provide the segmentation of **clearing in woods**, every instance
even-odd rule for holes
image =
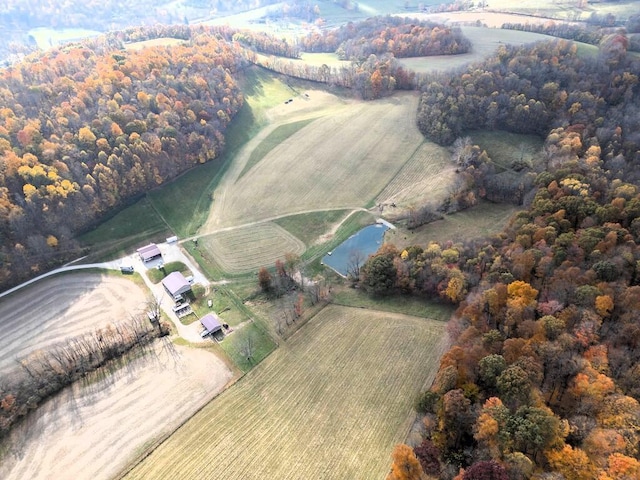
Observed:
[[[244,168],[242,158],[232,167],[215,196],[208,221],[199,233],[204,234],[220,228],[287,214],[293,214],[320,208],[352,208],[365,206],[381,192],[423,143],[423,139],[415,124],[418,96],[414,93],[400,93],[388,98],[371,102],[352,102],[346,109],[343,103],[328,111],[332,113],[319,118],[296,132],[268,153],[246,173],[239,177]],[[299,119],[285,116],[281,123],[288,123]],[[306,100],[298,99],[293,103],[306,104]]]
[[[125,478],[162,478],[166,479],[219,478],[265,479],[310,478],[336,479],[353,478],[383,478],[389,467],[389,453],[395,444],[404,440],[413,419],[413,400],[423,385],[431,382],[444,346],[444,323],[407,315],[331,305],[325,308],[290,340],[254,369],[242,380],[199,412],[130,472]]]

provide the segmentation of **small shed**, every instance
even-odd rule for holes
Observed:
[[[222,330],[222,323],[219,317],[214,313],[208,313],[200,319],[200,321],[205,330],[202,332],[201,336],[204,337]]]
[[[172,272],[163,279],[162,283],[165,289],[170,296],[175,299],[181,295],[191,290],[191,285],[186,279],[180,272]]]
[[[137,249],[137,252],[144,263],[148,262],[157,258],[160,258],[162,255],[157,245],[152,243],[144,247]]]

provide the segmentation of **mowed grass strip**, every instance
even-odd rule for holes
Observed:
[[[347,109],[342,108],[334,115],[328,115],[317,119],[276,147],[227,191],[224,209],[219,213],[220,225],[230,225],[282,215],[299,213],[319,208],[351,208],[365,206],[384,188],[411,157],[423,139],[414,122],[418,96],[406,93],[374,102],[356,103]]]
[[[237,383],[197,414],[126,476],[130,479],[162,478],[183,480],[204,478],[253,479],[382,479],[388,471],[392,447],[405,438],[412,415],[412,401],[425,383],[431,380],[437,368],[443,344],[444,323],[405,315],[329,305],[286,343]]]
[[[239,177],[240,178],[261,160],[266,155],[277,146],[298,131],[316,119],[305,119],[298,121],[282,125],[278,127],[253,150]]]
[[[269,222],[217,233],[201,237],[198,245],[205,250],[225,272],[235,274],[256,271],[262,266],[271,267],[277,259],[283,259],[286,253],[294,253],[301,256],[305,249],[304,243],[279,226],[274,223]]]

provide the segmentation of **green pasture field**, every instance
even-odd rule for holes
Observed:
[[[241,148],[268,122],[265,111],[276,105],[280,104],[292,95],[291,87],[285,83],[284,77],[271,74],[262,68],[247,68],[238,82],[242,89],[245,100],[244,106],[236,115],[225,133],[225,151],[220,158],[193,168],[174,181],[150,193],[150,198],[156,208],[167,222],[180,237],[194,235],[207,219],[216,188],[220,180]]]
[[[271,222],[259,223],[259,224],[221,232],[210,235],[200,237],[198,242],[200,247],[208,251],[219,266],[227,273],[236,274],[254,272],[263,267],[271,267],[278,259],[283,260],[286,253],[302,254],[305,249],[304,243],[276,224]]]
[[[311,245],[324,235],[338,222],[343,220],[349,212],[349,210],[338,209],[336,210],[331,210],[315,212],[284,217],[274,220],[274,222],[302,241],[307,246]]]
[[[244,71],[244,75],[240,82],[245,90],[245,105],[238,113],[225,133],[226,146],[223,155],[219,158],[191,169],[177,179],[150,192],[135,204],[124,209],[116,215],[80,238],[81,242],[90,246],[99,254],[99,258],[113,258],[126,254],[128,250],[151,240],[159,241],[175,233],[181,237],[193,235],[207,217],[211,202],[211,198],[220,178],[239,148],[247,142],[260,128],[265,121],[264,111],[287,98],[291,95],[291,89],[278,77],[258,68],[249,68]]]
[[[248,161],[245,165],[239,177],[240,178],[254,166],[272,150],[290,137],[315,119],[306,119],[279,126],[274,130],[252,151]]]
[[[422,226],[413,230],[402,228],[395,230],[388,230],[385,234],[385,242],[392,243],[401,249],[414,245],[427,245],[430,241],[441,242],[451,241],[456,242],[463,242],[468,240],[488,237],[500,233],[513,215],[518,211],[518,207],[507,204],[497,204],[482,200],[478,205],[467,210],[444,216],[444,218]]]
[[[144,197],[137,202],[121,211],[94,229],[82,235],[79,239],[82,244],[90,247],[90,254],[86,261],[91,262],[113,258],[117,258],[131,253],[132,249],[155,239],[163,239],[172,234],[171,230],[159,215],[148,198]]]
[[[125,478],[230,478],[255,479],[322,478],[327,480],[350,478],[383,478],[389,470],[389,453],[395,444],[403,441],[413,420],[413,400],[420,390],[433,379],[444,345],[444,323],[405,315],[329,305],[264,361],[198,413],[131,471]]]
[[[332,287],[331,300],[333,304],[338,305],[404,314],[428,318],[444,322],[448,321],[450,317],[455,310],[453,306],[444,304],[413,296],[396,296],[387,298],[373,297],[361,291],[344,285]]]

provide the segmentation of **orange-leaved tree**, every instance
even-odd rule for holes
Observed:
[[[419,462],[412,448],[404,444],[397,444],[392,453],[393,462],[387,480],[421,480],[426,478]]]

